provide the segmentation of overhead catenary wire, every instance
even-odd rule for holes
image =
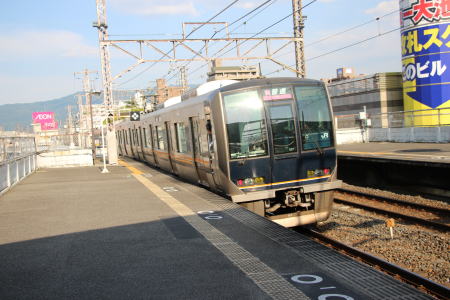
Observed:
[[[397,31],[401,29],[401,26],[397,28],[393,29],[373,36],[365,39],[345,46],[316,56],[308,59],[305,61],[309,61],[323,57],[343,50],[366,42],[374,39],[388,34]],[[279,72],[285,69],[286,68],[281,68],[266,74],[266,76]],[[292,67],[296,65],[291,65],[288,67]]]
[[[272,24],[268,26],[262,30],[254,34],[232,48],[230,49],[226,52],[220,55],[222,56],[226,54],[240,46],[244,43],[257,36],[269,29],[277,25],[293,15],[296,12],[300,11],[316,2],[317,2],[317,0],[313,0],[303,6],[296,11],[294,11],[291,13]],[[188,75],[190,75],[196,72],[207,65],[208,64],[204,64],[197,68]],[[215,56],[217,55],[225,49],[221,49],[212,56]]]
[[[400,11],[401,10],[397,9],[380,17],[377,17],[368,21],[367,21],[344,30],[328,36],[315,41],[310,43],[304,46],[307,47],[316,44],[329,39],[340,35],[346,33],[364,26],[371,23],[375,21],[379,21],[381,19],[391,15]]]
[[[354,30],[362,27],[371,23],[375,21],[378,21],[384,18],[396,13],[400,11],[401,10],[397,9],[379,17],[374,18],[368,21],[362,23],[343,30],[339,32],[332,34],[310,43],[306,45],[305,44],[305,48],[319,43],[336,37],[343,34]],[[279,55],[274,58],[278,58],[294,52],[293,50],[286,52]]]
[[[270,2],[273,2],[267,6],[258,13],[254,15],[256,16],[263,11],[268,7],[277,1],[278,0],[267,0],[255,8],[248,12],[231,23],[227,26],[229,27],[233,26],[235,24],[246,17],[252,14]],[[223,28],[219,30],[214,32],[214,34],[209,38],[211,39],[217,34],[224,30],[225,28],[224,26]],[[168,79],[168,81],[169,81],[176,77],[179,74],[174,74],[173,76]],[[201,53],[201,52],[206,46],[205,44],[198,52]],[[185,65],[182,67],[187,67],[192,61],[190,61]],[[243,22],[243,24],[249,21],[252,18],[250,18]],[[199,55],[195,54],[191,59],[193,59]],[[201,68],[208,65],[206,64],[201,66]],[[221,37],[223,38],[227,36],[226,35]],[[235,30],[240,27],[239,25]],[[169,72],[166,76],[170,74],[170,72]],[[191,73],[187,74],[190,75]]]
[[[121,86],[135,79],[155,66],[158,62],[154,62],[154,63],[133,77],[128,80],[121,83],[116,86]],[[207,22],[209,22],[227,10],[232,6],[238,2],[240,0],[234,0],[233,2],[228,5],[208,20]],[[202,24],[202,25],[192,30],[184,39],[186,39],[196,31],[201,28],[204,24]],[[171,49],[160,58],[159,60],[163,59],[166,56],[171,53],[174,49]],[[175,47],[178,46],[177,44]]]
[[[240,46],[244,43],[257,36],[269,29],[277,25],[293,15],[296,12],[300,11],[318,1],[319,0],[313,0],[308,3],[300,8],[296,11],[294,11],[281,19],[270,25],[266,27],[257,33],[249,37],[243,41],[227,51],[221,55],[224,55],[235,49]],[[220,51],[215,54],[222,52]]]

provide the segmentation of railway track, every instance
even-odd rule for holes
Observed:
[[[415,273],[400,267],[387,261],[337,241],[326,236],[309,227],[297,227],[295,230],[310,237],[319,242],[338,251],[364,262],[372,266],[375,266],[382,271],[392,275],[396,278],[408,283],[440,299],[448,299],[448,295],[450,295],[450,289],[444,286],[419,275]]]
[[[431,227],[438,230],[448,232],[450,228],[448,224],[450,216],[450,211],[449,209],[420,204],[396,199],[348,190],[342,189],[337,193],[335,195],[334,202],[360,208],[366,210],[393,217],[402,219],[405,221],[412,222],[422,226]],[[356,196],[357,200],[351,200],[348,198],[355,198]],[[419,217],[416,215],[424,215],[427,217]],[[382,206],[378,205],[382,202]]]

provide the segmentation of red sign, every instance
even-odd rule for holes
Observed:
[[[413,3],[411,0],[410,6],[402,10],[402,19],[405,20],[409,19],[416,25],[424,20],[429,22],[438,21],[442,19],[446,19],[450,17],[450,0],[415,0]]]
[[[54,119],[54,112],[33,112],[32,115],[33,123],[37,123],[41,124],[41,130],[45,131],[48,130],[54,130],[58,129],[58,125],[56,121]]]
[[[33,112],[32,115],[33,123],[37,123],[52,122],[54,119],[54,112]]]
[[[55,121],[51,122],[41,123],[41,129],[42,131],[51,130],[57,130],[58,128],[58,123]]]

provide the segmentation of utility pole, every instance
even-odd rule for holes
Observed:
[[[108,44],[102,43],[108,39],[106,12],[106,0],[96,0],[97,14],[97,21],[92,25],[98,29],[99,44],[100,48],[101,64],[104,94],[104,102],[107,112],[107,124],[108,122],[106,137],[107,142],[108,158],[109,164],[117,164],[118,162],[117,144],[114,121],[114,116],[112,88],[112,82],[110,64],[110,57]]]
[[[181,66],[180,69],[180,78],[183,91],[184,93],[188,88],[187,78],[186,71],[186,66]]]
[[[84,75],[83,76],[83,88],[85,93],[86,105],[89,109],[90,121],[91,143],[92,154],[93,158],[93,162],[95,165],[96,150],[93,121],[92,99],[92,95],[93,91],[91,87],[89,74],[94,73],[98,73],[95,71],[91,71],[87,69],[86,69],[81,72],[76,72],[75,75],[80,74]]]
[[[77,100],[79,111],[79,117],[78,121],[79,125],[79,131],[78,135],[79,147],[83,149],[86,145],[84,133],[86,132],[86,128],[84,118],[84,112],[83,107],[82,96],[83,95],[79,94],[77,95],[78,99],[78,102]]]
[[[73,135],[72,116],[71,107],[69,104],[67,108],[68,112],[68,127],[70,143],[70,147],[73,148],[74,146]]]
[[[293,12],[294,37],[295,39],[295,51],[296,65],[297,77],[302,78],[306,77],[306,72],[304,52],[304,35],[303,31],[304,27],[304,20],[307,18],[302,16],[302,0],[292,0]]]

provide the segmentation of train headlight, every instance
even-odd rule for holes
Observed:
[[[256,178],[252,178],[240,179],[236,181],[237,186],[250,186],[255,185],[264,184],[264,177],[254,177]]]
[[[253,178],[247,178],[244,180],[244,184],[247,186],[252,185],[254,185],[254,181],[255,182]]]

